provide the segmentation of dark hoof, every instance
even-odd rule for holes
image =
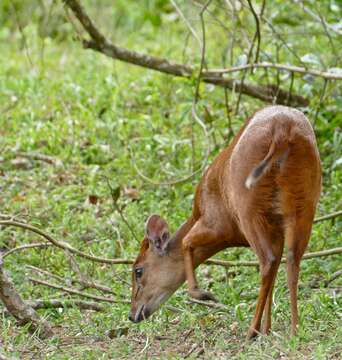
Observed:
[[[253,328],[250,328],[247,334],[247,340],[251,340],[257,337],[260,333]]]
[[[208,301],[218,302],[218,300],[209,292],[198,289],[192,289],[194,290],[189,290],[189,295],[190,297],[198,300],[206,301],[210,300]]]

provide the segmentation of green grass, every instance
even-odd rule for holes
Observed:
[[[25,26],[26,52],[21,34],[8,24],[0,32],[0,212],[13,215],[43,229],[83,251],[105,257],[134,258],[140,246],[114,207],[105,178],[109,179],[113,187],[122,186],[119,205],[124,207],[124,215],[139,239],[143,238],[144,222],[150,213],[159,213],[167,218],[173,231],[190,215],[194,189],[200,175],[183,184],[172,186],[153,186],[142,179],[134,169],[134,164],[146,175],[157,181],[182,178],[191,172],[191,108],[194,87],[192,80],[179,79],[120,63],[81,48],[78,43],[71,41],[71,27],[64,23],[65,37],[43,39],[38,36],[36,22]],[[19,358],[69,359],[148,358],[173,358],[192,357],[242,359],[339,359],[342,348],[341,305],[341,278],[333,282],[330,288],[324,288],[321,282],[341,267],[341,255],[302,261],[299,297],[300,330],[296,339],[289,336],[290,314],[284,267],[280,268],[274,298],[272,335],[248,343],[244,338],[254,312],[259,285],[259,274],[251,268],[233,268],[226,272],[223,268],[202,266],[198,270],[201,286],[210,289],[230,311],[217,310],[189,303],[184,286],[168,302],[184,312],[176,314],[164,307],[148,321],[135,325],[128,322],[129,305],[107,305],[104,312],[81,311],[77,308],[39,311],[54,327],[56,334],[52,339],[42,341],[22,327],[17,327],[12,317],[2,314],[0,345],[4,354]],[[166,20],[169,10],[165,10],[160,26],[154,12],[145,4],[146,19],[139,13],[136,2],[118,3],[117,12],[93,11],[94,16],[112,21],[121,13],[121,23],[115,23],[115,38],[121,45],[182,61],[184,30],[183,23]],[[341,131],[341,98],[338,85],[329,85],[327,96],[316,121],[315,128],[323,165],[324,185],[317,216],[341,209],[342,180],[341,161],[342,138]],[[77,275],[65,253],[55,247],[17,253],[5,259],[5,266],[25,299],[71,297],[45,287],[34,285],[26,279],[33,273],[26,265],[37,266],[63,277],[67,285]],[[222,89],[202,85],[199,113],[207,106],[214,121],[207,123],[212,144],[210,160],[227,144],[228,129]],[[116,299],[130,299],[130,267],[123,265],[110,266],[95,264],[77,257],[81,272],[113,289]],[[308,251],[316,251],[341,246],[342,219],[315,224]],[[7,249],[39,240],[34,234],[3,226],[0,233],[0,248]],[[321,83],[317,80],[303,87],[301,83],[295,83],[296,90],[311,97],[311,106],[305,110],[312,120],[319,100]],[[264,104],[244,96],[240,112],[232,118],[234,131],[240,127],[245,117]],[[36,152],[60,159],[62,166],[54,166],[38,160],[22,160],[18,152]],[[231,249],[218,254],[218,258],[230,260],[248,260],[256,258],[249,250]],[[214,53],[220,45],[219,29],[213,26],[208,32],[218,36],[208,43],[208,58],[213,67],[221,66]],[[195,127],[195,163],[199,167],[205,152],[205,139],[200,128]],[[325,45],[318,36],[313,42],[300,46],[300,38],[293,42],[302,55]],[[110,339],[107,334],[110,329],[124,329],[123,334]],[[125,193],[124,188],[137,190],[139,199],[133,199]],[[198,52],[193,45],[188,52],[195,64],[198,59]],[[265,40],[264,47],[272,52],[274,47]],[[95,205],[88,200],[94,195],[98,200]],[[319,285],[316,289],[309,286],[316,281]],[[257,75],[250,75],[248,79],[257,79]],[[62,11],[58,6],[53,11]]]

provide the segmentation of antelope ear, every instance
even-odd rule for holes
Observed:
[[[145,230],[146,236],[150,244],[153,249],[158,255],[163,256],[167,254],[167,249],[169,242],[170,238],[170,234],[167,222],[162,218],[158,215],[151,215],[148,219],[145,226]]]

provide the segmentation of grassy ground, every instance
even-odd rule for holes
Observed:
[[[64,39],[39,38],[36,25],[25,26],[24,37],[9,26],[0,30],[0,212],[13,215],[43,229],[83,251],[106,257],[133,258],[138,251],[144,223],[150,213],[160,213],[168,219],[173,230],[190,214],[194,188],[199,176],[184,184],[175,186],[153,186],[138,176],[134,166],[156,181],[185,177],[189,173],[191,165],[191,120],[189,114],[193,96],[193,82],[135,68],[82,49],[68,37]],[[77,308],[57,310],[40,310],[40,314],[53,324],[56,334],[52,339],[42,341],[28,332],[27,328],[17,327],[12,318],[2,314],[0,345],[4,354],[22,359],[41,359],[176,358],[191,357],[243,359],[339,359],[342,348],[341,305],[341,277],[325,289],[322,282],[341,267],[341,255],[304,261],[302,266],[299,296],[300,330],[296,338],[289,338],[290,313],[284,268],[280,268],[274,298],[272,335],[250,342],[245,341],[245,334],[253,315],[259,284],[259,274],[252,268],[232,268],[227,271],[222,268],[203,266],[198,269],[201,286],[210,289],[229,310],[223,311],[189,303],[184,287],[180,289],[168,303],[184,311],[176,314],[165,307],[148,321],[135,325],[128,321],[129,306],[124,304],[106,305],[104,312],[81,311]],[[342,122],[340,110],[341,96],[333,92],[320,111],[315,127],[323,164],[324,188],[317,215],[323,215],[341,209],[342,178],[341,163],[342,136],[339,127]],[[27,277],[35,275],[26,265],[36,266],[63,277],[66,285],[77,275],[69,257],[57,248],[47,248],[16,253],[5,259],[5,266],[25,299],[59,298],[63,296],[55,290],[32,284]],[[170,22],[158,29],[146,22],[137,34],[140,20],[132,15],[132,23],[117,24],[115,36],[125,46],[181,59],[184,32],[181,22]],[[207,123],[212,144],[211,160],[227,142],[228,131],[222,90],[203,85],[200,110],[204,104],[209,108],[211,116]],[[116,299],[130,299],[130,267],[125,265],[108,266],[77,259],[81,273],[112,288]],[[341,246],[342,219],[315,224],[308,251],[315,251]],[[39,240],[32,234],[12,228],[1,228],[0,247],[4,250]],[[121,186],[119,205],[124,207],[124,215],[136,235],[136,240],[118,212],[114,209],[105,177],[109,179],[113,187]],[[246,116],[263,104],[243,97],[241,111],[233,119],[233,130],[237,130]],[[232,249],[216,256],[229,260],[251,260],[255,256],[246,249]],[[195,127],[195,163],[199,165],[205,151],[203,133]],[[56,165],[24,157],[19,154],[33,152],[48,155],[61,162]],[[305,110],[310,117],[315,113],[319,95],[311,84],[312,107]],[[137,12],[135,2],[129,2],[132,14]],[[123,17],[128,10],[119,2]]]

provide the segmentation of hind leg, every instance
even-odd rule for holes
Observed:
[[[268,334],[271,328],[272,303],[272,295],[276,280],[276,278],[280,263],[283,251],[284,245],[284,241],[279,241],[278,246],[274,252],[277,254],[281,254],[277,257],[277,269],[267,297],[263,318],[262,327],[262,333],[264,334]]]
[[[291,335],[295,336],[297,332],[298,319],[297,296],[298,283],[300,267],[300,262],[308,243],[311,233],[312,222],[313,217],[298,219],[288,222],[290,223],[285,227],[285,237],[288,248],[287,259],[287,281],[290,295],[291,313]]]
[[[278,269],[282,254],[283,244],[281,239],[272,239],[270,228],[264,221],[255,221],[252,223],[245,223],[244,226],[246,237],[259,258],[260,263],[261,283],[255,312],[247,337],[250,339],[257,335],[260,331],[262,317],[268,296],[271,292]],[[273,240],[282,242],[274,247]]]

